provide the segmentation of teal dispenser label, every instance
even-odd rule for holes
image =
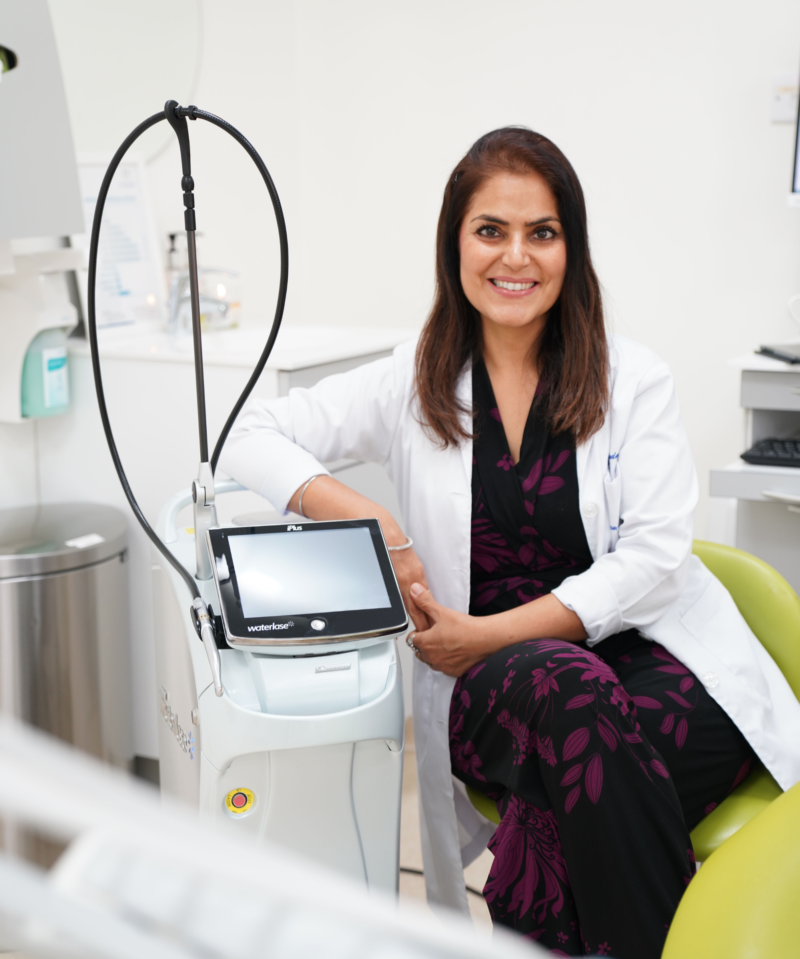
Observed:
[[[44,392],[44,404],[47,409],[69,405],[69,388],[67,358],[66,348],[44,349],[41,354]]]

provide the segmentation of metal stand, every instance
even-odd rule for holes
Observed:
[[[189,263],[190,294],[200,453],[200,460],[196,478],[192,485],[197,580],[210,580],[213,574],[211,557],[206,536],[207,530],[218,525],[215,503],[214,476],[209,460],[204,380],[198,270],[196,247],[196,223],[187,117],[176,113],[179,104],[171,99],[165,105],[166,118],[175,131],[178,138],[181,153],[184,214]],[[215,694],[220,697],[224,692],[221,677],[221,659],[216,642],[213,621],[202,598],[198,596],[193,601],[193,609],[210,666]],[[188,115],[194,120],[193,107],[188,107]]]
[[[172,99],[165,104],[166,118],[175,131],[178,138],[181,153],[184,214],[189,264],[190,294],[200,453],[200,462],[193,486],[194,521],[197,569],[196,577],[199,581],[212,579],[212,567],[205,534],[208,529],[217,525],[213,471],[209,462],[203,366],[199,287],[196,245],[196,219],[195,214],[194,183],[191,173],[191,161],[187,119],[177,113],[178,103]],[[194,120],[191,105],[188,109],[188,115]]]

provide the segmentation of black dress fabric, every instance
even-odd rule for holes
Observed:
[[[694,869],[689,832],[750,770],[752,751],[737,728],[686,667],[663,649],[629,629],[593,647],[551,638],[513,645],[477,664],[457,681],[451,701],[450,734],[452,771],[459,779],[497,800],[503,818],[489,845],[495,857],[484,892],[494,923],[509,926],[559,955],[612,955],[620,959],[655,959],[660,955],[671,918]],[[574,440],[568,432],[550,436],[540,412],[541,398],[535,396],[524,432],[520,462],[513,464],[486,368],[479,362],[473,370],[473,401],[478,412],[473,464],[471,615],[502,613],[550,592],[567,577],[584,571],[593,563],[579,512]]]
[[[486,367],[481,360],[473,369],[473,403],[477,410],[476,427],[478,438],[473,446],[471,585],[470,613],[477,616],[506,611],[549,592],[570,576],[587,570],[593,561],[578,510],[578,489],[573,436],[568,431],[551,438],[538,413],[542,397],[535,396],[525,426],[519,464],[513,463]]]

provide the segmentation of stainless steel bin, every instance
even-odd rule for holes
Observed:
[[[127,579],[127,524],[125,515],[111,507],[94,504],[55,504],[0,511],[0,712],[20,718],[114,765],[131,768],[132,752]]]

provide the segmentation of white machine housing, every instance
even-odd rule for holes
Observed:
[[[191,595],[180,575],[157,553],[153,565],[157,676],[160,717],[158,730],[161,790],[194,805],[202,819],[241,834],[257,846],[270,839],[371,887],[395,894],[398,888],[400,811],[404,742],[404,711],[401,670],[393,636],[358,640],[333,645],[220,650],[224,695],[215,696],[207,654],[190,618]],[[172,498],[161,511],[157,532],[186,569],[195,568],[194,530],[176,528],[178,513],[192,501],[188,490]],[[196,581],[203,599],[219,614],[220,606],[214,580]],[[216,495],[242,489],[229,480],[217,484]],[[248,796],[242,812],[231,803]]]

